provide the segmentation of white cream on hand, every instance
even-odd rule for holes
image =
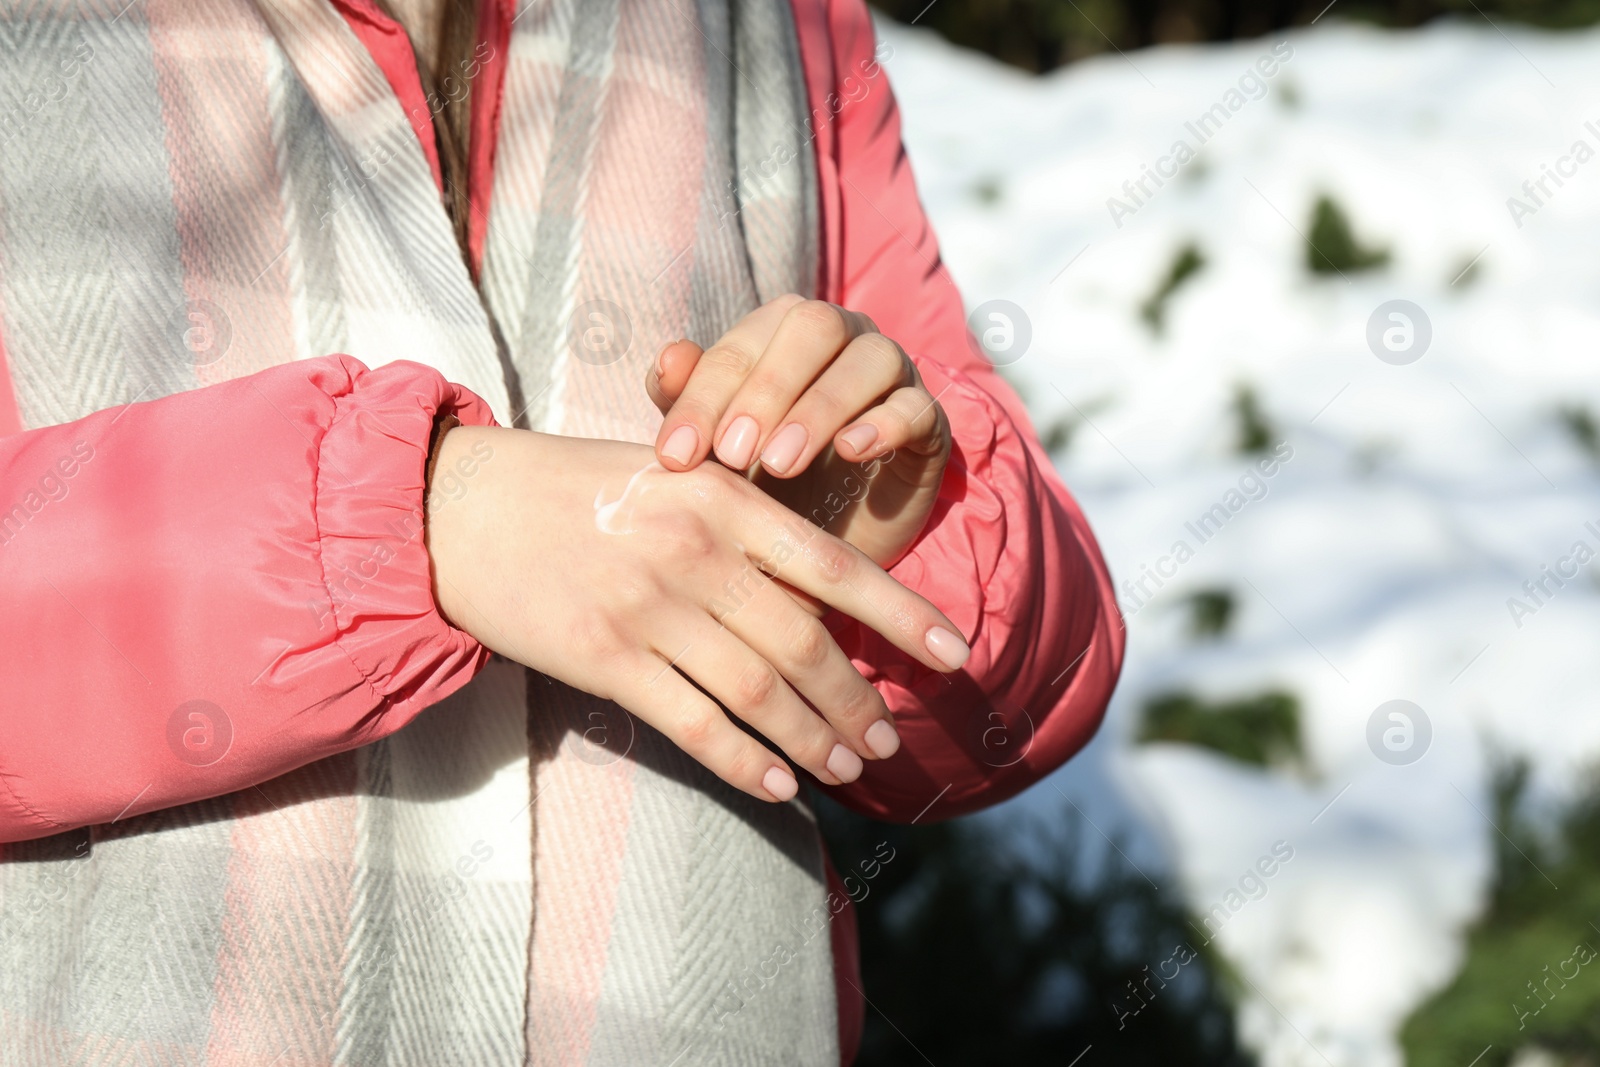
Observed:
[[[637,532],[633,524],[633,513],[639,498],[648,491],[648,486],[639,486],[641,477],[654,471],[665,472],[666,468],[653,461],[632,475],[618,498],[610,502],[604,502],[604,487],[598,492],[594,503],[596,528],[604,534],[627,534]]]

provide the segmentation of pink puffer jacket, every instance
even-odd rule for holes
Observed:
[[[372,372],[350,357],[332,356],[20,433],[8,374],[0,373],[0,566],[7,608],[1,620],[0,842],[24,840],[241,789],[388,734],[474,677],[488,652],[442,619],[432,601],[422,538],[389,536],[382,607],[335,634],[306,605],[329,600],[331,586],[371,565],[371,545],[421,513],[425,454],[436,416],[451,412],[469,424],[493,422],[485,403],[427,368],[400,362]],[[793,0],[813,114],[828,117],[816,142],[823,234],[819,296],[865,313],[911,354],[948,413],[958,449],[927,532],[892,573],[943,609],[972,641],[967,667],[931,692],[906,690],[910,662],[865,626],[834,617],[836,639],[887,698],[905,743],[901,752],[830,794],[859,812],[889,820],[943,819],[1011,797],[1077,752],[1096,729],[1120,669],[1124,637],[1108,574],[1085,520],[1052,469],[1016,396],[970,342],[963,308],[915,191],[893,98],[882,83],[861,96],[857,73],[873,60],[874,32],[862,0]],[[177,762],[156,723],[198,691],[232,697],[234,742],[225,778]],[[383,35],[356,27],[402,96],[416,89],[408,53],[384,48]],[[856,968],[850,921],[835,924],[836,966],[849,978]],[[318,484],[334,470],[351,473],[369,492],[319,495]],[[492,158],[493,108],[481,108],[474,151]],[[295,685],[255,691],[250,678],[275,664]],[[841,1031],[859,1031],[860,997],[841,997]],[[488,205],[488,173],[474,173],[473,197]]]

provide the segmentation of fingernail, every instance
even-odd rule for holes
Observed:
[[[806,444],[808,437],[806,429],[798,424],[791,424],[778,432],[769,442],[761,454],[762,461],[773,471],[780,474],[787,473],[795,463]]]
[[[866,744],[879,759],[887,759],[897,751],[900,746],[900,739],[893,725],[888,720],[879,720],[867,729],[864,736]]]
[[[662,447],[662,455],[682,466],[687,466],[692,460],[698,445],[698,434],[692,426],[682,425],[671,433]]]
[[[839,439],[848,444],[857,455],[863,455],[872,444],[878,439],[879,433],[877,427],[871,424],[862,424],[841,434]]]
[[[654,372],[656,377],[660,379],[664,372],[664,368],[663,363],[665,354],[670,347],[677,342],[669,341],[659,351],[654,363]]]
[[[863,762],[857,754],[841,744],[835,744],[826,762],[827,769],[842,782],[847,783],[855,781],[863,772]]]
[[[935,626],[926,632],[925,639],[926,645],[933,656],[953,670],[958,669],[966,662],[970,654],[970,648],[961,637],[942,627]]]
[[[725,432],[717,449],[718,457],[727,465],[737,470],[746,470],[750,465],[759,435],[759,428],[754,419],[747,415],[741,415],[732,422]]]
[[[785,768],[774,766],[768,770],[762,780],[763,787],[777,800],[781,802],[786,802],[794,798],[798,791],[798,783],[794,776]]]

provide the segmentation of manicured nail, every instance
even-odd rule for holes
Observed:
[[[862,424],[841,434],[840,439],[849,446],[857,455],[864,455],[874,442],[878,439],[879,433],[877,427],[871,424]]]
[[[662,447],[662,454],[681,466],[687,466],[692,460],[698,445],[698,435],[694,428],[686,424],[679,427],[671,433]]]
[[[970,648],[961,637],[942,627],[935,626],[926,632],[925,639],[926,645],[933,656],[953,670],[958,669],[966,662],[970,654]]]
[[[731,468],[742,471],[750,466],[759,435],[759,428],[754,419],[747,415],[741,415],[732,422],[724,433],[717,449],[718,458]]]
[[[794,776],[785,768],[774,766],[764,776],[762,782],[763,787],[777,800],[781,802],[786,802],[794,798],[798,791],[798,783]]]
[[[827,769],[843,783],[854,782],[863,772],[863,762],[857,754],[841,744],[835,744],[826,762]]]
[[[761,454],[762,461],[775,473],[784,474],[793,466],[807,443],[808,433],[801,424],[791,424],[778,432],[769,442]]]
[[[900,746],[900,739],[893,725],[888,720],[879,720],[865,731],[864,738],[867,745],[878,758],[887,759],[897,751]]]

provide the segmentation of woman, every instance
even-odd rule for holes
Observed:
[[[825,859],[800,780],[871,816],[941,819],[1010,797],[1079,749],[1095,728],[1121,664],[1121,632],[1100,554],[1008,389],[974,348],[911,183],[883,65],[861,0],[491,0],[459,7],[423,0],[86,0],[3,14],[4,153],[0,153],[0,396],[6,713],[0,725],[0,1014],[3,1064],[830,1064],[850,1061],[863,1017],[849,899],[893,854]]]

